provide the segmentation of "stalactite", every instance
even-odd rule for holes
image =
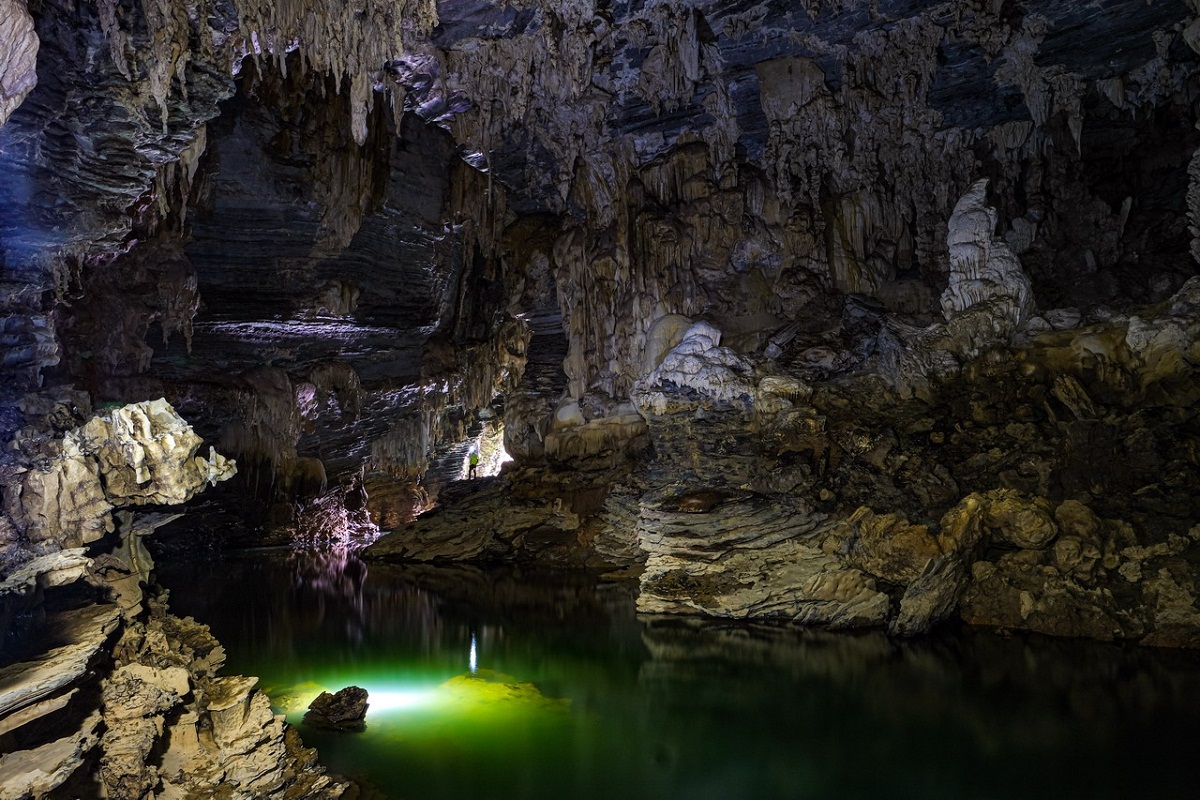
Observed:
[[[338,92],[347,87],[350,97],[352,113],[349,123],[355,139],[361,145],[367,140],[366,118],[373,103],[375,89],[390,85],[383,80],[384,67],[406,52],[411,45],[424,41],[438,22],[436,3],[431,0],[407,0],[397,3],[386,0],[356,0],[352,7],[341,13],[333,13],[319,0],[248,0],[239,4],[241,28],[234,50],[242,55],[257,55],[264,52],[282,62],[288,51],[300,52],[303,69],[319,73],[331,73],[339,78]]]
[[[518,37],[491,39],[467,39],[453,46],[446,55],[446,68],[455,85],[474,102],[473,108],[453,117],[450,127],[456,139],[487,161],[494,145],[505,141],[506,132],[521,127],[554,156],[555,173],[548,178],[558,189],[560,201],[566,202],[577,158],[599,148],[603,109],[585,98],[592,82],[592,51],[596,40],[588,3],[578,8],[566,7],[546,12],[548,20],[534,31]]]
[[[127,36],[121,28],[118,16],[119,0],[98,0],[97,9],[100,17],[101,27],[109,47],[110,58],[120,74],[128,80],[132,80],[132,73],[126,57]]]

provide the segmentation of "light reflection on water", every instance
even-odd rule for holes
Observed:
[[[763,798],[888,798],[1193,797],[1200,772],[1193,761],[1200,718],[1200,662],[1195,655],[1082,642],[1001,637],[974,632],[902,645],[877,634],[841,635],[635,616],[631,590],[578,575],[538,576],[511,570],[364,564],[349,553],[254,553],[221,561],[159,566],[174,611],[209,623],[230,654],[227,671],[258,675],[273,700],[334,770],[364,780],[393,798]],[[300,721],[309,698],[351,684],[369,689],[372,705],[365,733],[328,733],[310,729]]]

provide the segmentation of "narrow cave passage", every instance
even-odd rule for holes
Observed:
[[[320,0],[0,1],[0,797],[500,797],[921,797],[1178,796],[1195,784],[1187,735],[1200,721],[1200,10],[1192,0],[816,1],[792,3],[367,0],[349,9]]]

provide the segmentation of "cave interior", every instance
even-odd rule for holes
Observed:
[[[208,764],[223,764],[244,726],[267,725],[253,686],[220,676],[216,640],[172,616],[152,580],[151,562],[250,547],[349,548],[373,563],[492,564],[593,572],[634,587],[638,612],[919,636],[952,625],[1190,650],[1200,647],[1200,113],[1200,11],[1195,0],[834,0],[714,2],[710,0],[0,0],[0,460],[4,509],[0,528],[0,742],[13,758],[53,742],[74,742],[24,798],[99,779],[111,796],[138,797],[161,782],[162,723],[213,727]],[[341,796],[282,729],[256,752],[301,796]],[[120,715],[161,721],[156,735],[113,724]],[[135,767],[105,754],[136,751]]]

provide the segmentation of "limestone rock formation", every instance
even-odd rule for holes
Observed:
[[[1161,487],[1163,473],[1181,485],[1196,485],[1198,470],[1187,454],[1197,377],[1191,358],[1200,324],[1188,311],[1195,281],[1187,283],[1170,302],[1125,319],[1037,335],[1009,357],[960,355],[966,364],[932,386],[928,401],[896,393],[888,379],[895,364],[875,356],[864,361],[855,376],[812,384],[788,373],[787,365],[759,363],[721,348],[710,324],[687,329],[632,393],[647,421],[650,451],[606,496],[601,507],[578,515],[567,528],[599,529],[592,547],[612,565],[633,569],[640,579],[638,606],[642,612],[788,620],[831,627],[884,626],[897,635],[917,635],[956,615],[977,625],[1191,647],[1197,610],[1194,570],[1194,502]],[[440,513],[382,538],[368,556],[419,560],[436,551],[437,560],[514,559],[513,543],[539,524],[500,492],[483,505],[451,496]],[[1139,410],[1140,397],[1155,397],[1160,409],[1151,419]],[[516,557],[538,560],[536,549]]]
[[[36,62],[38,39],[24,0],[4,0],[0,5],[0,49],[6,54],[0,61],[0,126],[3,125],[37,83]]]
[[[981,304],[995,303],[1001,305],[993,311],[1006,316],[1016,330],[1035,310],[1031,286],[1016,255],[1005,241],[996,237],[997,211],[986,204],[987,178],[975,182],[956,204],[948,223],[949,284],[941,299],[943,312],[947,319]]]
[[[1006,242],[995,235],[997,211],[986,204],[987,178],[975,182],[956,204],[949,221],[947,242],[949,253],[949,283],[941,298],[941,306],[953,338],[966,337],[960,344],[963,355],[975,356],[990,344],[1004,341],[1021,327],[1036,311],[1031,284],[1017,256]]]
[[[111,795],[323,796],[338,793],[246,679],[216,676],[217,645],[156,601],[144,539],[160,520],[132,513],[148,503],[182,503],[234,471],[216,449],[238,459],[242,480],[225,484],[217,513],[241,520],[244,541],[331,541],[336,531],[388,528],[371,557],[618,569],[639,579],[643,611],[923,633],[954,615],[977,625],[1195,647],[1200,295],[1194,259],[1200,175],[1193,89],[1200,67],[1195,4],[1171,0],[775,3],[363,2],[353,14],[316,0],[161,3],[0,0],[0,474],[5,491],[0,543],[4,636],[35,645],[42,622],[79,634],[51,678],[23,659],[5,665],[8,764],[44,765],[36,790],[70,793],[86,762]],[[502,440],[518,462],[494,478],[462,482],[466,452],[487,447],[490,473],[503,459]],[[100,719],[75,703],[105,697]]]
[[[839,628],[881,625],[888,616],[889,600],[876,586],[871,576],[845,563],[826,545],[824,517],[795,504],[779,505],[751,495],[715,492],[711,502],[696,507],[694,494],[643,496],[637,534],[640,546],[647,554],[638,601],[639,611],[654,613],[702,613],[719,617],[776,619]]]
[[[91,418],[85,425],[67,432],[63,439],[37,454],[19,483],[5,489],[6,507],[17,510],[13,517],[17,528],[36,550],[62,546],[72,547],[94,541],[113,529],[111,510],[116,507],[184,503],[204,487],[227,479],[236,473],[236,465],[210,447],[208,459],[196,454],[202,440],[164,399],[127,405]],[[33,447],[35,442],[18,440],[18,446]]]
[[[691,390],[715,406],[731,406],[747,404],[753,391],[749,374],[751,370],[750,362],[729,349],[720,347],[721,332],[710,323],[698,322],[687,328],[681,339],[662,359],[660,363],[633,388],[631,395],[643,415],[668,413],[668,384],[673,390],[684,391]]]
[[[304,718],[306,723],[319,727],[351,731],[365,728],[365,718],[368,707],[368,694],[366,690],[356,686],[348,686],[334,693],[323,692],[310,703]]]
[[[584,525],[580,518],[594,513],[602,504],[614,471],[605,471],[562,474],[553,469],[535,468],[524,470],[508,470],[498,477],[467,481],[442,494],[442,505],[384,536],[363,551],[365,558],[430,563],[467,562],[483,563],[504,562],[561,567],[602,566],[605,562],[592,552],[590,545],[597,533],[595,520]]]
[[[1185,647],[1197,647],[1200,349],[1200,162],[1194,98],[1200,43],[1196,4],[1169,0],[777,3],[359,2],[352,13],[319,0],[139,3],[0,0],[0,631],[23,649],[0,665],[1,793],[80,795],[97,779],[108,797],[323,797],[341,793],[246,678],[217,675],[223,654],[202,626],[171,616],[152,586],[148,503],[186,504],[201,489],[240,473],[204,511],[239,522],[241,541],[329,542],[386,528],[370,557],[609,569],[639,581],[642,611],[924,633],[943,621]],[[462,481],[468,451],[486,449],[489,474],[506,458],[518,462],[478,481]],[[219,527],[189,514],[178,549]]]
[[[225,654],[203,625],[171,615],[153,586],[153,561],[141,539],[180,515],[146,514],[131,510],[149,504],[178,504],[235,472],[234,464],[211,450],[208,459],[195,455],[201,440],[164,400],[132,404],[96,416],[55,438],[31,428],[18,437],[16,452],[30,458],[30,464],[6,490],[6,507],[15,538],[4,542],[4,575],[0,583],[0,637],[6,644],[0,663],[0,736],[6,754],[0,758],[0,796],[13,798],[104,795],[117,798],[192,797],[219,790],[230,797],[340,797],[348,785],[328,778],[254,687],[256,680],[217,676]],[[59,423],[69,424],[74,415],[65,413]]]

